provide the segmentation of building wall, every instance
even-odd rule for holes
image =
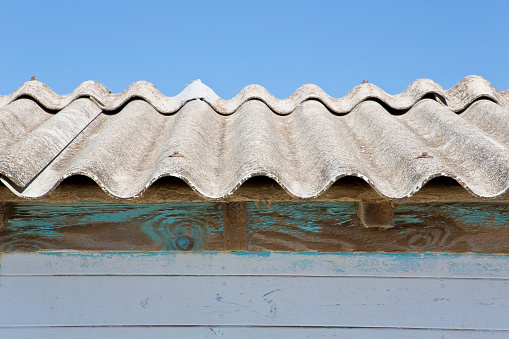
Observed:
[[[0,336],[5,338],[94,337],[133,338],[157,336],[214,338],[219,337],[262,337],[302,338],[307,337],[392,338],[396,337],[485,338],[507,337],[509,330],[507,319],[509,304],[509,258],[501,255],[389,254],[211,253],[87,253],[42,252],[29,254],[3,254],[1,258],[0,281]]]
[[[407,204],[395,206],[393,226],[389,228],[365,228],[357,215],[355,202],[266,203],[189,203],[127,204],[96,202],[61,203],[15,203],[9,219],[0,229],[0,338],[81,338],[100,337],[123,338],[156,337],[249,337],[314,338],[318,337],[379,338],[506,338],[509,334],[509,260],[507,203],[451,203]]]

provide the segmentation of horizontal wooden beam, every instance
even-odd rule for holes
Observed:
[[[33,203],[14,203],[14,213],[0,230],[0,252],[21,252],[41,250],[110,251],[191,251],[196,252],[245,250],[249,251],[320,252],[379,252],[418,253],[426,252],[459,253],[488,253],[509,254],[509,216],[507,203],[427,203],[395,205],[393,227],[381,228],[366,228],[371,225],[357,216],[356,202],[284,202],[268,204],[249,202],[218,203],[214,202],[195,203],[185,202],[170,202],[154,204],[126,204],[95,202],[76,202],[71,204]],[[369,207],[372,202],[361,204]]]

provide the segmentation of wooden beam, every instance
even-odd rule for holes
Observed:
[[[14,210],[13,203],[9,202],[2,202],[4,203],[0,203],[0,229],[10,218]]]
[[[287,202],[267,204],[248,202],[244,213],[244,203],[209,203],[168,202],[159,204],[126,204],[95,202],[77,202],[70,204],[58,204],[34,202],[14,203],[15,212],[6,224],[0,228],[0,252],[23,252],[41,250],[104,251],[186,251],[199,252],[231,250],[243,250],[267,252],[328,252],[467,253],[509,254],[509,203],[428,203],[395,205],[393,227],[383,228],[365,228],[358,216],[355,202]],[[247,212],[247,227],[243,215]]]
[[[4,226],[0,228],[0,251],[30,251],[52,249],[62,249],[114,251],[223,251],[222,213],[221,204],[208,202],[200,203],[176,202],[157,204],[124,204],[97,202],[77,202],[70,204],[58,204],[35,202],[13,203],[16,212]]]
[[[246,203],[244,202],[223,203],[223,228],[224,250],[243,251],[248,250],[249,244],[247,230],[247,218]]]
[[[385,228],[393,226],[394,210],[390,202],[371,202],[361,201],[357,203],[357,213],[363,225],[368,228],[375,227],[381,227]]]

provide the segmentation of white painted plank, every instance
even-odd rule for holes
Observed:
[[[343,276],[445,277],[494,278],[509,278],[509,256],[499,255],[456,255],[434,254],[367,254],[337,253],[333,254],[307,253],[203,253],[145,252],[140,253],[90,252],[38,252],[36,253],[18,253],[0,254],[0,275],[21,274],[69,274],[148,275],[152,274],[160,275],[282,275]]]
[[[509,280],[497,279],[464,279],[360,277],[225,276],[0,276],[0,325],[234,325],[384,327],[490,329],[509,329]]]
[[[509,257],[484,255],[435,255],[353,254],[237,253],[76,253],[50,252],[29,254],[4,254],[0,256],[0,337],[32,337],[31,333],[60,337],[87,337],[91,330],[99,336],[131,338],[129,333],[137,333],[140,325],[146,330],[178,337],[210,337],[209,326],[216,326],[216,334],[231,337],[267,337],[266,330],[275,331],[282,337],[317,337],[334,337],[337,333],[349,337],[417,337],[474,338],[508,336],[509,294]],[[109,326],[127,325],[136,327],[86,327],[90,325]],[[34,326],[78,326],[82,327],[29,327]],[[370,330],[382,332],[371,335]]]
[[[21,339],[31,338],[48,339],[62,338],[85,339],[93,338],[126,339],[153,338],[223,338],[290,338],[294,339],[309,338],[343,338],[356,339],[377,338],[381,339],[390,338],[431,338],[454,339],[505,339],[509,336],[509,332],[458,330],[460,331],[440,330],[411,329],[367,328],[296,328],[268,327],[264,328],[248,327],[219,327],[206,326],[202,327],[87,327],[79,328],[73,327],[61,328],[0,328],[0,338]]]

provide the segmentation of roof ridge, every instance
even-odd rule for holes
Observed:
[[[245,87],[233,98],[226,100],[221,98],[209,87],[202,83],[199,79],[191,83],[180,93],[173,97],[168,97],[163,94],[151,83],[144,81],[138,81],[130,85],[127,89],[120,93],[112,94],[110,90],[101,83],[93,81],[86,81],[79,85],[71,94],[58,95],[42,82],[35,80],[26,82],[10,95],[0,96],[0,108],[6,106],[21,97],[30,97],[44,107],[53,110],[60,110],[78,98],[87,97],[92,99],[105,111],[116,111],[134,98],[140,98],[146,101],[162,114],[173,114],[189,101],[202,100],[206,102],[217,112],[224,115],[235,113],[241,105],[250,100],[261,100],[275,112],[284,115],[289,114],[305,101],[310,100],[317,100],[321,102],[331,111],[338,114],[344,114],[349,112],[361,102],[372,99],[379,101],[395,110],[405,110],[409,109],[422,99],[431,96],[437,97],[452,110],[456,112],[462,111],[467,107],[480,98],[487,98],[505,107],[509,107],[509,90],[503,91],[496,90],[487,80],[479,76],[467,76],[450,89],[446,90],[430,79],[418,79],[413,82],[401,93],[394,95],[388,94],[374,84],[368,83],[363,83],[353,88],[346,96],[339,98],[333,98],[316,85],[309,84],[301,86],[289,97],[285,99],[279,99],[275,97],[266,89],[259,85],[249,85]]]

